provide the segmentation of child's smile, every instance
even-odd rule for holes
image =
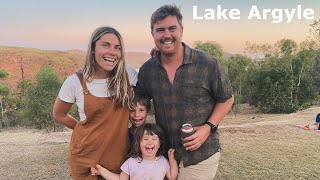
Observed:
[[[148,110],[147,112],[147,108],[139,103],[136,103],[138,104],[134,107],[133,108],[130,112],[129,117],[131,122],[133,126],[138,127],[142,125],[145,121],[147,116]]]
[[[155,134],[151,135],[149,134],[145,131],[144,135],[140,143],[140,146],[142,154],[142,158],[148,160],[154,160],[156,158],[156,154],[160,146],[160,142],[159,137]]]

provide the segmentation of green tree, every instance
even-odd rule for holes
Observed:
[[[209,42],[196,41],[195,44],[195,49],[198,49],[204,51],[208,53],[214,57],[219,61],[219,63],[223,64],[223,55],[224,55],[222,46],[219,44],[215,42],[213,42],[207,41]]]
[[[311,30],[310,28],[310,32],[315,41],[317,45],[317,48],[320,49],[320,18],[319,20],[315,20],[311,25],[310,23]]]
[[[316,58],[316,51],[312,49],[303,49],[297,52],[297,44],[292,40],[284,39],[279,41],[278,41],[276,45],[279,49],[281,56],[271,56],[268,58],[263,59],[260,67],[252,75],[250,80],[253,85],[253,92],[252,94],[253,102],[257,107],[264,112],[283,112],[288,113],[293,112],[302,107],[308,106],[314,102],[316,98],[316,91],[313,85],[314,79],[311,74]]]
[[[279,52],[277,48],[276,47],[272,45],[267,43],[263,44],[252,43],[248,41],[245,44],[245,53],[250,56],[257,60],[270,57],[273,56],[279,56]]]
[[[285,39],[285,38],[278,41],[273,45],[271,45],[267,43],[263,44],[259,44],[253,43],[247,41],[246,43],[245,52],[255,57],[255,59],[262,59],[272,57],[279,57],[291,55],[295,54],[298,48],[298,46],[296,42],[290,39]]]
[[[1,79],[5,78],[9,76],[9,74],[6,70],[2,69],[0,69],[0,79]]]
[[[276,43],[276,44],[280,50],[280,51],[282,55],[283,56],[287,56],[295,54],[295,53],[297,49],[297,44],[294,40],[288,39],[284,39],[286,38],[282,39]]]
[[[291,68],[292,68],[293,77],[295,84],[295,93],[294,91],[295,96],[294,98],[299,102],[299,106],[304,106],[305,104],[309,104],[313,102],[315,100],[317,92],[313,83],[317,76],[313,76],[312,73],[313,69],[316,64],[316,56],[317,54],[315,50],[311,49],[309,50],[302,50],[299,52],[297,54],[293,59],[291,64],[292,64]]]
[[[255,73],[251,78],[251,83],[254,84],[252,94],[253,104],[257,106],[262,112],[269,112],[273,113],[284,112],[286,113],[293,112],[297,109],[297,103],[293,101],[292,93],[293,91],[294,83],[292,79],[292,71],[291,71],[287,61],[282,59],[274,58],[268,58],[270,59],[262,64],[262,65]]]
[[[9,93],[9,88],[3,84],[1,82],[0,84],[0,95],[5,96],[7,96]],[[0,79],[4,79],[8,77],[9,75],[9,74],[6,70],[2,69],[0,69]]]
[[[5,117],[6,119],[5,112],[4,101],[4,97],[8,95],[9,93],[9,89],[8,87],[4,85],[0,82],[0,103],[1,113],[0,130],[2,129],[2,122],[3,124]],[[6,70],[2,69],[0,69],[0,79],[4,79],[9,76],[9,74]]]
[[[248,99],[250,95],[250,89],[248,89],[249,85],[247,79],[248,81],[248,76],[250,71],[253,71],[254,66],[253,61],[249,57],[237,54],[230,57],[226,62],[226,66],[228,74],[229,79],[230,79],[235,97],[235,103],[234,105],[237,110],[237,105],[240,103],[248,102],[249,100]]]
[[[311,35],[313,39],[312,39],[316,47],[314,49],[318,50],[317,51],[316,53],[317,53],[314,64],[313,65],[312,70],[310,74],[311,77],[313,77],[313,85],[318,93],[319,96],[320,90],[320,75],[319,71],[320,67],[320,18],[319,20],[315,20],[312,24],[310,24],[311,29],[310,30]]]
[[[24,102],[25,107],[23,115],[27,120],[30,124],[32,126],[39,129],[49,129],[55,126],[54,120],[52,116],[52,110],[53,104],[58,93],[62,83],[58,75],[50,66],[46,65],[40,69],[36,76],[36,84],[32,87],[28,88],[26,95],[26,98]]]

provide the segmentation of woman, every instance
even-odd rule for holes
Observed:
[[[128,130],[128,125],[130,102],[133,96],[131,86],[134,80],[130,83],[127,71],[131,70],[128,74],[136,74],[135,70],[129,69],[125,64],[122,38],[118,31],[110,27],[100,27],[93,32],[89,45],[85,61],[82,70],[68,77],[62,86],[53,108],[53,115],[56,120],[69,128],[73,129],[73,131],[69,147],[69,157],[70,173],[73,179],[95,179],[90,173],[90,167],[94,167],[97,164],[101,164],[116,173],[120,173],[120,166],[125,160],[129,149]],[[68,114],[71,107],[75,102],[77,104],[80,117],[80,122]]]

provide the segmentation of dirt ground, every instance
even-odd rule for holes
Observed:
[[[19,179],[70,179],[68,175],[68,165],[67,154],[71,131],[51,133],[30,129],[13,128],[0,131],[0,180]],[[289,130],[300,131],[304,131],[294,126],[301,124],[313,124],[316,114],[320,112],[320,107],[316,106],[290,114],[260,114],[250,107],[244,106],[241,113],[230,113],[222,123],[220,126],[219,131],[222,140],[230,134],[240,131],[250,131],[254,132],[256,127],[271,125],[278,128],[286,126],[292,128]],[[265,129],[265,131],[269,131],[272,129]]]

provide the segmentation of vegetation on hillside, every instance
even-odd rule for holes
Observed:
[[[290,113],[309,106],[318,102],[319,94],[319,84],[320,76],[318,72],[320,63],[320,20],[314,22],[312,25],[312,31],[319,33],[313,33],[314,37],[308,39],[300,44],[298,44],[293,40],[284,38],[273,44],[258,44],[247,42],[246,49],[248,54],[254,55],[254,58],[243,55],[234,55],[227,59],[223,59],[221,55],[223,51],[218,43],[207,42],[196,42],[196,48],[203,50],[216,57],[223,66],[230,79],[233,89],[235,97],[235,101],[234,110],[239,103],[247,103],[257,106],[261,112],[270,113]]]
[[[3,97],[7,96],[9,93],[9,88],[1,83],[1,80],[0,83],[0,108],[1,112],[0,125],[0,131],[2,127],[2,123],[4,123],[6,118],[5,110],[3,106]],[[0,69],[0,80],[5,78],[9,76],[9,73],[3,69]]]

